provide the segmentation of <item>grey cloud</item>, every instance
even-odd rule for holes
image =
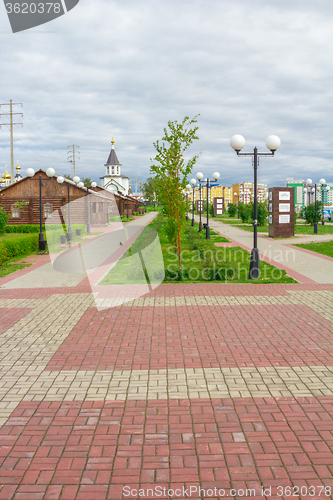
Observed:
[[[24,135],[25,129],[38,143],[38,139],[29,128],[15,131],[17,145],[22,149],[15,151],[23,167],[44,165],[47,160],[59,171],[66,172],[66,146],[75,142],[81,146],[80,174],[97,178],[104,174],[104,164],[109,151],[111,136],[115,137],[117,153],[126,174],[133,178],[136,172],[142,181],[149,175],[150,158],[154,155],[153,142],[161,137],[168,120],[181,119],[186,115],[193,116],[199,113],[199,141],[191,149],[191,153],[203,151],[197,166],[206,174],[218,169],[225,184],[252,179],[251,159],[238,159],[229,146],[229,138],[236,133],[241,133],[247,140],[246,148],[264,148],[265,139],[271,132],[281,136],[282,144],[274,159],[261,160],[259,180],[282,185],[287,176],[304,177],[325,177],[332,182],[331,165],[332,67],[331,62],[332,30],[330,2],[297,1],[293,2],[187,0],[162,2],[154,0],[126,1],[81,1],[73,11],[46,26],[55,33],[37,33],[37,28],[29,34],[0,33],[3,49],[1,99],[23,102],[28,113],[50,140],[36,129],[48,154]],[[8,136],[0,132],[1,162],[9,163]],[[7,30],[5,18],[0,20],[0,30]]]

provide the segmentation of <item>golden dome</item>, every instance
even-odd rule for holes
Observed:
[[[21,166],[20,168],[19,163],[17,163],[16,170],[21,170]]]
[[[10,180],[11,178],[11,176],[8,172],[6,167],[6,171],[4,175],[3,176],[4,179],[6,180],[6,179]]]
[[[111,144],[114,145],[114,140],[112,136],[112,139]]]

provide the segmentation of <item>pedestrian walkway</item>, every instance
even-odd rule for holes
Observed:
[[[297,244],[320,241],[329,241],[333,240],[333,235],[297,235],[297,237],[285,239],[277,239],[269,238],[258,233],[258,247],[261,259],[273,265],[292,271],[297,274],[288,273],[298,281],[303,278],[302,282],[309,282],[308,280],[318,283],[333,284],[333,260],[329,261],[318,254],[311,255],[292,245]],[[232,240],[244,248],[251,250],[253,247],[253,233],[210,219],[210,226],[224,236]]]
[[[320,283],[314,272],[312,282],[285,284],[163,284],[139,297],[100,311],[86,277],[76,284],[34,288],[34,269],[28,268],[24,275],[29,287],[20,288],[19,277],[0,279],[0,359],[0,500],[108,500],[149,498],[184,499],[285,499],[296,495],[303,499],[332,498],[333,480],[333,308],[333,284]],[[43,256],[39,269],[47,266]]]

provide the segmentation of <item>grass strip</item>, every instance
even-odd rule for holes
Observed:
[[[142,256],[149,245],[158,234],[163,256],[164,270],[164,283],[181,282],[201,283],[208,282],[243,283],[295,283],[296,281],[287,275],[285,271],[277,268],[263,261],[260,262],[260,271],[261,275],[259,279],[249,280],[248,278],[250,259],[250,253],[240,247],[216,248],[214,238],[206,240],[205,233],[199,233],[189,220],[181,242],[182,254],[182,266],[178,265],[178,257],[175,253],[174,246],[170,244],[166,233],[164,216],[160,213],[144,230],[129,249],[102,281],[100,285],[146,283],[146,276],[147,270],[142,264]],[[149,259],[149,267],[159,258],[158,252],[153,252]],[[155,276],[156,280],[162,280],[163,276]]]
[[[333,239],[332,241],[326,242],[321,242],[302,244],[295,244],[294,246],[302,248],[333,258]]]

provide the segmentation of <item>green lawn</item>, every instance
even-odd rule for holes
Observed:
[[[314,234],[314,227],[310,225],[306,224],[295,224],[295,234]],[[333,225],[323,225],[319,224],[318,227],[318,234],[321,235],[329,234],[333,234]],[[251,232],[253,232],[253,224],[248,224],[241,223],[236,225],[232,223],[232,226],[241,229]],[[268,233],[268,225],[263,226],[257,226],[257,232],[264,232]]]
[[[326,242],[322,242],[303,244],[296,244],[293,246],[296,246],[302,248],[328,256],[333,258],[333,239],[332,241]]]
[[[253,232],[253,224],[248,223],[244,223],[240,222],[238,225],[232,224],[232,227],[236,227],[239,229],[245,230],[249,232]],[[267,232],[268,234],[268,225],[263,225],[265,226],[257,226],[257,231],[260,232]]]
[[[223,236],[216,232],[211,228],[210,229],[210,238],[214,243],[217,242],[229,242],[229,240]],[[199,223],[195,221],[194,226],[195,230],[198,231],[199,227]],[[204,227],[202,228],[202,232],[204,235],[204,237],[206,233],[204,232],[206,231]]]
[[[163,215],[159,214],[143,231],[135,242],[111,271],[107,275],[100,284],[104,285],[134,283],[146,283],[147,270],[143,269],[142,262],[146,263],[147,259],[144,254],[146,248],[154,239],[157,231],[162,250],[165,277],[163,282],[167,283],[178,282],[198,282],[253,283],[295,283],[293,279],[287,276],[285,271],[276,268],[262,261],[260,264],[261,276],[258,280],[249,280],[248,277],[250,257],[250,253],[239,247],[223,248],[217,248],[214,243],[214,237],[209,240],[205,240],[205,232],[199,233],[196,228],[191,226],[191,221],[188,221],[181,243],[182,255],[182,267],[178,266],[178,257],[174,251],[174,246],[170,244],[166,233]],[[156,247],[149,255],[149,267],[158,262],[160,249]],[[156,283],[158,278],[162,279],[160,270],[156,268]]]
[[[10,263],[6,262],[8,263],[0,264],[0,278],[4,277],[5,276],[21,269],[25,269],[23,268],[28,267],[32,264],[18,264]]]
[[[297,224],[295,227],[295,234],[314,234],[314,226],[312,226],[308,224]],[[323,224],[318,224],[318,234],[324,235],[327,234],[333,234],[333,224],[328,224],[322,225]]]

